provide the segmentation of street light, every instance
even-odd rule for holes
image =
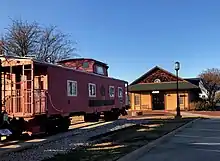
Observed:
[[[175,62],[175,66],[177,81],[176,83],[177,87],[176,91],[177,95],[177,102],[176,115],[177,118],[181,118],[180,112],[179,99],[179,91],[178,87],[179,89],[178,84],[178,72],[180,68],[180,63],[179,62]]]

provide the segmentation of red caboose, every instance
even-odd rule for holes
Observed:
[[[11,119],[10,124],[14,133],[20,133],[23,131],[27,131],[33,133],[60,131],[67,130],[70,124],[69,118],[75,115],[79,115],[83,114],[85,121],[97,121],[100,117],[103,113],[105,121],[117,119],[120,115],[125,113],[125,109],[127,104],[126,99],[127,96],[126,89],[127,82],[125,81],[108,77],[108,68],[107,64],[91,59],[73,59],[62,61],[55,65],[53,64],[43,63],[33,59],[28,58],[2,57],[1,60],[4,73],[2,76],[2,98],[3,110],[6,110]]]

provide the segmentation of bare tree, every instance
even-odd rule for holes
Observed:
[[[27,56],[35,56],[35,58],[41,61],[47,62],[54,63],[60,60],[66,59],[77,54],[72,53],[77,49],[74,48],[74,44],[70,41],[68,40],[68,36],[57,30],[55,26],[47,27],[42,27],[38,24],[36,22],[30,23],[20,20],[12,20],[12,25],[7,28],[6,30],[7,32],[3,35],[2,40],[2,46],[5,55],[20,56],[22,57]]]
[[[52,27],[49,27],[42,29],[42,32],[40,38],[37,55],[37,58],[40,60],[47,62],[55,63],[57,61],[62,60],[68,58],[72,55],[77,55],[73,52],[77,49],[73,47],[73,43],[69,40],[68,41],[68,36],[57,30],[55,26],[50,26]]]
[[[38,39],[40,35],[40,30],[38,24],[35,22],[30,24],[26,22],[19,20],[12,20],[12,25],[11,25],[5,30],[7,31],[4,35],[2,39],[2,43],[3,43],[2,47],[4,51],[4,54],[8,55],[19,56],[29,56],[34,55],[37,48]]]
[[[216,103],[220,101],[220,97],[216,95],[218,94],[217,93],[220,89],[220,69],[214,68],[210,68],[212,69],[208,69],[202,72],[199,76],[199,77],[203,79],[202,80],[203,84],[206,89],[208,93],[208,102],[211,108],[214,108],[216,104]]]

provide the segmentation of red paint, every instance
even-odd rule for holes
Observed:
[[[85,58],[81,58],[77,59],[71,59],[58,62],[60,64],[67,67],[73,68],[79,70],[86,71],[92,73],[97,73],[96,68],[98,66],[104,67],[103,68],[105,77],[106,76],[108,76],[108,68],[107,64],[101,62],[93,59]],[[88,62],[89,65],[88,68],[84,68],[83,65],[83,63]]]
[[[48,91],[52,99],[52,103],[48,100],[48,112],[51,116],[51,114],[57,114],[61,113],[58,110],[63,111],[62,114],[66,114],[70,112],[85,112],[89,113],[97,111],[97,112],[101,111],[105,111],[115,107],[117,108],[121,108],[125,106],[125,81],[115,79],[104,76],[100,76],[95,74],[90,74],[85,72],[64,68],[56,66],[49,66],[47,72],[48,70]],[[108,91],[109,91],[109,86],[115,86],[115,97],[111,99],[115,99],[115,105],[113,106],[89,107],[88,108],[89,99],[110,99]],[[78,90],[77,96],[67,96],[67,80],[77,81],[77,92]],[[89,98],[88,83],[92,83],[96,84],[96,97]],[[118,87],[122,87],[123,91],[123,103],[120,103],[118,96]],[[100,88],[102,84],[105,88],[106,94],[105,98],[102,97],[100,93]],[[57,110],[53,108],[52,104],[54,105]],[[68,99],[71,102],[68,105]]]

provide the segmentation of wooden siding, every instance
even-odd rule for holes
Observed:
[[[130,98],[131,102],[130,101],[131,105],[131,110],[151,110],[152,108],[151,97],[150,93],[145,93],[139,94],[131,93],[129,94]],[[139,104],[135,104],[136,100],[135,102],[135,96],[138,97],[139,97]]]
[[[152,109],[151,96],[149,93],[145,93],[141,94],[141,109],[144,110],[151,110]]]
[[[176,110],[177,104],[177,96],[176,92],[167,92],[165,95],[165,109],[168,110]],[[184,95],[183,100],[183,102],[182,105],[180,101],[180,108],[181,110],[185,110],[188,109],[189,105],[189,101],[188,92],[180,92],[179,95],[179,97]]]
[[[131,106],[131,110],[152,110],[152,98],[151,93],[143,93],[139,94],[135,93],[130,93]],[[173,92],[165,92],[164,97],[164,102],[165,110],[175,111],[177,106],[177,101],[176,96],[177,96],[175,91],[171,91]],[[179,97],[184,95],[182,103],[180,101],[180,108],[181,110],[185,110],[189,109],[189,105],[190,101],[189,96],[189,92],[185,91],[187,92],[181,92],[179,93]],[[135,105],[135,96],[139,97],[140,98],[139,102],[141,103]]]

